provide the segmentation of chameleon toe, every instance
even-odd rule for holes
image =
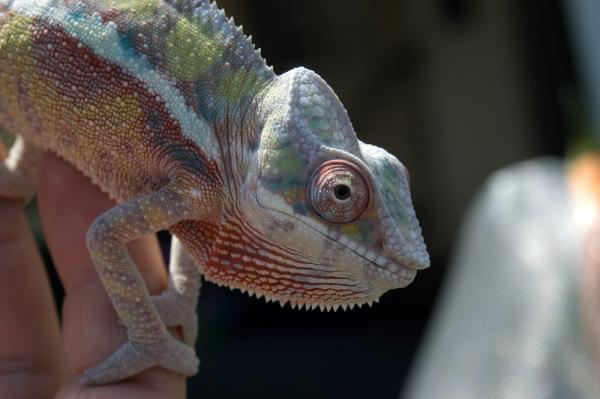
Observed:
[[[151,298],[159,316],[166,327],[176,327],[180,326],[182,329],[182,338],[184,343],[190,347],[194,347],[196,340],[198,328],[197,324],[196,303],[197,297],[190,298],[178,293],[170,285],[168,290],[159,295],[153,296]]]

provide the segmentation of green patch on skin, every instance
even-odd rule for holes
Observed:
[[[260,81],[260,77],[251,71],[242,69],[232,71],[225,73],[220,82],[217,90],[220,98],[224,99],[227,103],[236,103],[243,97],[255,93],[257,89],[256,89]]]
[[[319,136],[325,143],[330,144],[333,139],[333,132],[328,116],[323,114],[323,107],[317,106],[306,110],[306,115],[309,124],[309,128]]]
[[[281,172],[286,176],[298,176],[303,168],[303,162],[298,153],[294,149],[289,147],[284,147],[286,148],[281,148],[278,152],[276,160],[276,164]]]
[[[167,49],[168,69],[176,78],[188,81],[192,81],[199,77],[199,75],[211,67],[215,62],[219,62],[224,49],[221,44],[208,34],[202,31],[201,27],[185,18],[181,18],[177,22],[174,28],[169,34],[167,41]]]
[[[281,195],[288,204],[294,204],[299,198],[303,196],[306,189],[306,181],[302,180],[303,171],[304,165],[303,160],[299,153],[292,147],[288,146],[283,146],[272,152],[274,156],[269,158],[269,162],[274,166],[270,172],[268,172],[269,176],[268,180],[270,188],[279,195]]]
[[[137,16],[147,17],[152,16],[159,7],[160,1],[158,0],[121,0],[117,1],[110,1],[110,7],[117,10],[124,12],[130,12]]]
[[[367,226],[364,226],[369,223],[354,222],[356,223],[351,223],[345,224],[340,227],[341,233],[347,237],[357,242],[365,242],[369,240],[369,236],[372,232],[373,225],[370,230]]]
[[[351,223],[340,225],[340,233],[353,240],[360,243],[373,243],[376,238],[374,232],[375,232],[377,223],[374,223],[371,216],[366,216],[356,221]]]
[[[307,185],[307,174],[305,156],[298,151],[287,136],[281,137],[274,137],[273,131],[267,130],[263,132],[263,136],[264,146],[261,152],[262,156],[260,160],[261,179],[268,187],[270,191],[274,194],[282,197],[285,202],[293,206],[295,211],[300,214],[305,214],[306,210],[304,205],[305,201]]]
[[[23,60],[21,57],[26,56],[29,58],[31,46],[31,32],[30,28],[33,23],[33,18],[15,14],[13,14],[5,20],[7,21],[0,26],[0,59],[8,60],[13,59]]]
[[[396,171],[396,167],[388,162],[387,160],[382,160],[382,167],[375,171],[382,188],[382,194],[385,200],[385,204],[393,218],[397,223],[406,224],[411,221],[405,212],[405,208],[402,203],[401,199],[396,195],[392,194],[397,190],[393,189],[400,178]]]
[[[31,27],[34,23],[33,18],[16,14],[10,14],[0,25],[0,86],[17,85],[16,80],[11,79],[11,76],[32,76],[35,80],[36,72],[32,60],[32,34]],[[11,102],[7,99],[3,99],[6,101]],[[23,90],[23,86],[19,89]],[[17,100],[14,104],[18,103]]]

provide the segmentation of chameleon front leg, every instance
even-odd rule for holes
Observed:
[[[188,252],[182,245],[179,239],[175,236],[172,237],[171,251],[169,265],[169,280],[167,289],[159,295],[153,296],[152,299],[156,309],[163,323],[168,327],[182,326],[183,342],[192,347],[194,347],[197,335],[198,326],[197,319],[196,308],[200,287],[200,277],[198,268]]]
[[[10,150],[8,157],[3,163],[0,157],[0,197],[21,200],[26,203],[32,198],[35,191],[35,183],[40,162],[43,154],[42,150],[30,143],[25,141],[21,136],[17,136],[17,138]],[[4,151],[3,145],[0,141],[1,152]]]
[[[139,237],[165,229],[184,219],[203,217],[193,212],[195,201],[185,195],[190,191],[188,182],[174,180],[163,188],[146,196],[118,205],[97,218],[88,231],[87,240],[90,253],[101,280],[119,317],[127,329],[128,341],[111,356],[99,365],[85,371],[83,381],[90,384],[102,384],[125,379],[155,365],[189,376],[196,373],[198,364],[194,349],[178,341],[170,335],[155,308],[139,271],[127,252],[125,244]]]

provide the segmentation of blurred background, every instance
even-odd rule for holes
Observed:
[[[576,32],[570,29],[569,1],[477,0],[313,0],[293,1],[259,0],[218,0],[219,5],[243,27],[278,74],[300,65],[315,70],[332,86],[345,105],[361,140],[383,147],[400,158],[410,171],[414,202],[432,260],[430,269],[420,272],[412,286],[386,294],[376,307],[338,313],[295,311],[205,283],[199,302],[200,333],[198,347],[201,364],[200,373],[189,381],[189,397],[218,398],[397,398],[404,386],[427,327],[451,257],[460,225],[470,200],[491,172],[521,160],[550,155],[565,157],[595,146],[586,110],[584,86],[578,74]]]

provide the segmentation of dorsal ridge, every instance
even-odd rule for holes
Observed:
[[[182,15],[192,21],[200,24],[206,26],[209,21],[213,28],[217,29],[226,41],[231,38],[236,48],[239,63],[244,65],[246,69],[250,69],[260,73],[265,78],[269,78],[273,77],[273,68],[267,64],[261,53],[255,46],[252,41],[252,36],[245,36],[242,25],[236,26],[233,17],[227,17],[224,9],[219,9],[216,2],[204,0],[163,0],[165,3],[170,5]]]

